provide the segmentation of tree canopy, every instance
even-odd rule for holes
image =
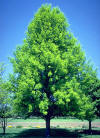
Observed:
[[[37,12],[28,27],[28,30],[26,34],[26,38],[24,40],[23,45],[17,47],[16,51],[14,53],[14,58],[10,58],[13,65],[14,70],[14,74],[12,78],[11,84],[13,84],[13,90],[15,94],[14,98],[14,106],[15,110],[20,114],[33,115],[39,115],[46,119],[49,118],[49,119],[55,116],[61,116],[70,115],[82,118],[85,116],[86,112],[91,106],[89,103],[89,97],[87,97],[83,91],[83,85],[84,84],[80,85],[81,77],[82,79],[83,67],[86,60],[84,52],[83,52],[79,43],[70,31],[69,25],[67,20],[64,15],[59,8],[53,8],[49,5],[43,5]],[[85,88],[85,83],[84,86]]]

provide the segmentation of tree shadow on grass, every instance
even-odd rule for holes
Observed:
[[[80,134],[74,131],[72,132],[68,130],[59,128],[60,129],[55,128],[57,129],[51,129],[51,134],[50,138],[64,138],[62,137],[67,138],[79,138],[80,136]],[[20,133],[15,137],[18,138],[23,138],[21,137],[25,138],[23,137],[28,138],[36,138],[34,137],[39,138],[46,138],[45,131],[46,133],[46,129],[41,129],[43,128],[39,129],[31,129],[25,130]]]
[[[95,137],[97,136],[95,135],[100,135],[100,130],[92,130],[91,133],[87,130],[81,130],[77,129],[79,130],[66,129],[58,128],[53,128],[55,129],[51,129],[51,134],[50,138],[79,138],[83,137],[82,138],[86,136],[91,136],[91,135]],[[46,129],[44,128],[34,128],[32,129],[25,129],[21,131],[22,130],[18,131],[19,130],[13,131],[11,134],[10,132],[5,134],[5,136],[1,134],[0,135],[1,138],[46,138],[45,131],[46,133]],[[14,132],[16,133],[13,133]]]
[[[80,132],[80,134],[84,134],[91,135],[100,135],[100,130],[90,130],[92,131],[86,130],[82,130],[84,131]]]

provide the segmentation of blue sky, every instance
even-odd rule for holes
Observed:
[[[82,46],[83,50],[85,50],[86,56],[91,59],[94,64],[94,66],[98,68],[98,75],[100,79],[100,0],[0,0],[0,62],[4,62],[7,65],[6,74],[10,72],[11,74],[12,70],[12,67],[8,59],[9,56],[13,56],[13,51],[16,50],[16,46],[20,44],[22,44],[22,42],[25,37],[25,32],[27,31],[27,27],[34,15],[41,6],[42,4],[49,3],[54,7],[54,6],[58,6],[65,15],[68,20],[71,29],[74,34],[74,36],[78,39]]]

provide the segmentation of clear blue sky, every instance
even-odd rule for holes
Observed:
[[[7,66],[6,73],[11,72],[12,70],[11,64],[9,62],[8,58],[9,56],[13,56],[13,52],[18,44],[22,44],[22,42],[25,37],[25,32],[27,29],[27,27],[36,12],[41,6],[42,4],[49,3],[54,7],[54,6],[58,6],[65,15],[69,21],[70,27],[75,36],[79,41],[81,43],[82,47],[85,51],[87,57],[91,59],[94,64],[98,69],[98,75],[100,79],[100,0],[0,0],[0,62],[4,62]]]

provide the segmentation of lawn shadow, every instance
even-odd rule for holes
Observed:
[[[82,130],[84,131],[80,132],[81,134],[94,135],[100,135],[100,130],[92,130],[90,131],[86,129],[87,130]]]
[[[56,138],[54,137],[59,138],[64,138],[62,137],[69,138],[79,138],[80,136],[80,134],[74,131],[70,131],[66,129],[64,129],[58,128],[60,129],[54,128],[56,129],[51,129],[51,134],[50,138]],[[46,133],[46,129],[40,128],[38,129],[28,129],[23,131],[17,135],[16,134],[16,138],[20,138],[22,137],[25,138],[23,137],[27,138],[40,137],[38,138],[42,137],[40,138],[46,138],[45,131]]]
[[[87,130],[77,129],[78,130],[72,129],[56,128],[51,128],[51,136],[48,138],[79,138],[83,137],[82,138],[86,136],[93,136],[95,137],[100,135],[100,130],[92,130],[91,133]],[[14,131],[6,133],[5,136],[1,133],[0,132],[0,137],[3,138],[46,138],[45,131],[46,133],[46,129],[44,128],[33,128],[29,129],[25,129],[21,130],[20,128],[20,131],[16,129]],[[16,133],[13,133],[14,132]]]

